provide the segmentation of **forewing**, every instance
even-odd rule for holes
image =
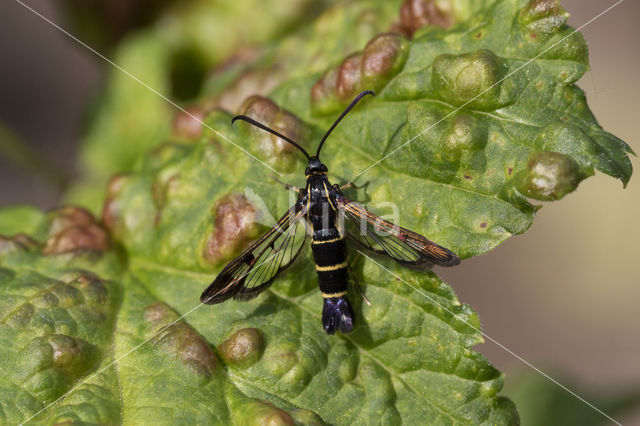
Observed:
[[[421,235],[391,223],[368,211],[361,205],[340,196],[337,201],[343,216],[344,226],[349,237],[363,247],[378,254],[385,255],[397,262],[404,265],[425,266],[434,264],[442,266],[453,266],[459,263],[460,259],[451,251],[434,243]]]
[[[306,210],[303,205],[296,204],[278,221],[277,225],[256,241],[236,258],[227,265],[201,295],[201,302],[207,304],[214,304],[222,302],[232,297],[238,300],[248,300],[256,296],[270,286],[279,273],[291,265],[298,255],[306,240],[306,224],[304,218]]]

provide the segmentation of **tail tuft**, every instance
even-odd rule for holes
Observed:
[[[352,331],[354,323],[354,315],[349,302],[346,296],[324,298],[324,303],[322,315],[322,320],[323,326],[326,332],[331,335],[338,331],[344,334]]]

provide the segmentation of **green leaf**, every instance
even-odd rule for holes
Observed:
[[[295,276],[313,277],[308,262],[301,262],[272,293],[249,303],[227,303],[212,309],[197,305],[197,295],[211,275],[156,262],[138,256],[125,263],[104,239],[104,230],[82,209],[66,208],[51,212],[40,225],[41,240],[19,237],[0,239],[0,304],[2,308],[0,364],[7,373],[0,381],[2,422],[17,423],[32,417],[39,423],[57,423],[70,420],[95,423],[156,423],[168,418],[184,423],[246,424],[270,420],[288,424],[292,418],[305,422],[368,423],[381,418],[386,422],[419,421],[513,423],[517,418],[511,402],[496,395],[502,385],[502,375],[469,347],[481,341],[478,318],[468,307],[460,304],[449,287],[431,273],[416,276],[405,272],[401,277],[431,295],[430,301],[408,287],[383,285],[389,276],[371,264],[361,262],[354,267],[371,280],[371,308],[356,301],[355,309],[365,322],[350,336],[327,336],[320,325],[320,297],[309,277],[301,288]]]
[[[66,208],[42,217],[36,233],[42,235],[44,239],[38,241],[20,233],[12,238],[0,237],[0,303],[3,314],[0,320],[1,338],[0,364],[4,373],[0,385],[2,398],[1,423],[14,424],[23,421],[54,400],[110,359],[116,319],[122,294],[120,262],[113,253],[103,253],[107,245],[106,232],[94,223],[92,217],[82,210]],[[47,411],[43,418],[79,418],[97,422],[106,417],[115,418],[119,415],[119,401],[114,371],[109,371],[100,383],[96,384],[90,380],[60,404]],[[15,208],[13,214],[21,214]]]
[[[42,222],[44,214],[36,207],[29,205],[12,205],[0,209],[0,235],[13,235],[21,233],[28,234],[33,234]]]
[[[50,423],[72,420],[91,422],[155,423],[167,418],[182,422],[245,423],[261,417],[289,419],[289,414],[270,405],[275,404],[297,416],[319,418],[297,407],[321,413],[325,421],[366,423],[380,417],[387,421],[438,419],[446,422],[463,421],[511,422],[512,406],[506,400],[493,398],[502,384],[502,376],[468,346],[480,340],[478,334],[460,321],[465,320],[477,325],[478,320],[468,307],[459,305],[449,288],[430,274],[413,283],[433,292],[439,302],[455,313],[455,317],[411,292],[400,287],[401,296],[389,307],[383,298],[372,298],[381,328],[372,335],[365,328],[346,338],[329,338],[319,325],[318,292],[310,292],[300,299],[274,293],[264,300],[243,304],[230,303],[220,307],[213,322],[210,310],[197,309],[184,321],[163,301],[178,286],[183,288],[182,296],[169,298],[177,309],[185,312],[195,304],[192,295],[209,276],[140,261],[132,268],[133,274],[120,271],[113,263],[113,254],[78,253],[62,256],[43,256],[37,248],[14,247],[2,251],[0,274],[4,317],[1,323],[3,343],[0,362],[11,373],[1,381],[4,423],[24,421],[24,413],[35,414],[80,382],[79,386],[35,420]],[[229,348],[247,328],[266,343],[251,348],[256,354],[239,364]],[[398,350],[388,339],[395,336],[411,355],[405,359],[393,359]],[[223,365],[207,341],[217,342]],[[393,321],[400,313],[410,314],[404,322]],[[434,384],[439,390],[436,396],[429,391]],[[427,358],[430,368],[418,368]],[[117,366],[100,371],[117,360]],[[411,330],[422,331],[412,338]]]
[[[271,171],[218,136],[202,128],[170,134],[164,122],[150,116],[147,123],[172,140],[158,146],[154,138],[146,155],[131,154],[135,167],[110,179],[100,225],[86,211],[71,207],[54,211],[22,227],[13,213],[0,214],[9,223],[1,229],[31,233],[0,238],[0,301],[4,310],[0,365],[11,373],[0,381],[3,421],[14,424],[37,414],[36,422],[148,423],[281,424],[426,424],[517,424],[519,417],[512,402],[500,395],[504,376],[471,347],[482,342],[479,318],[432,272],[415,272],[386,263],[383,268],[353,251],[353,270],[372,305],[368,307],[354,291],[350,296],[358,319],[351,334],[327,336],[320,325],[321,301],[313,264],[307,252],[261,298],[202,307],[197,297],[224,264],[262,231],[269,214],[277,218],[292,204],[291,195],[269,179]],[[426,17],[404,16],[397,34],[380,34],[348,56],[346,52],[315,67],[303,59],[290,79],[278,80],[269,98],[254,96],[241,103],[239,110],[289,135],[311,150],[339,112],[360,89],[375,88],[379,96],[365,100],[340,124],[322,152],[333,182],[342,183],[402,146],[362,176],[370,183],[348,195],[384,215],[392,201],[401,212],[396,221],[467,257],[490,250],[511,235],[522,233],[531,225],[536,208],[528,199],[560,199],[597,169],[627,182],[631,174],[626,145],[600,128],[587,108],[582,92],[573,85],[587,67],[585,42],[565,24],[566,15],[556,2],[507,0],[472,2],[460,0],[429,18],[435,23],[451,23],[449,30],[430,24],[414,32],[413,22]],[[292,147],[242,122],[232,127],[230,113],[221,108],[199,109],[206,123],[282,174],[282,180],[301,186],[305,163]],[[288,49],[310,48],[296,58],[311,59],[324,43],[340,45],[321,29],[351,15],[348,2],[321,16],[312,28],[293,35],[260,59],[263,66]],[[258,69],[244,63],[226,74],[227,87],[209,87],[211,99],[242,98],[233,77]],[[152,39],[138,38],[161,51]]]

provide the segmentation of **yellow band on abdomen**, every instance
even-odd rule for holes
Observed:
[[[335,298],[343,296],[347,294],[346,290],[341,292],[335,293],[324,293],[323,291],[322,296],[324,298]]]
[[[337,242],[343,239],[342,237],[338,237],[336,238],[331,239],[327,240],[313,240],[312,243],[313,244],[315,245],[332,243]]]
[[[323,272],[328,271],[333,271],[348,267],[348,263],[346,261],[339,264],[327,266],[322,266],[316,265],[316,270],[319,271]]]

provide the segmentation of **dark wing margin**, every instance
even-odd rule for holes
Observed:
[[[203,304],[215,304],[220,303],[232,297],[237,300],[250,300],[269,287],[278,275],[282,271],[292,264],[299,254],[306,240],[307,231],[304,217],[307,209],[303,205],[295,203],[273,228],[252,244],[224,268],[215,279],[203,292],[200,299]]]
[[[411,266],[427,266],[431,265],[448,266],[457,265],[460,261],[459,257],[449,250],[429,240],[421,235],[396,225],[369,212],[362,205],[351,201],[342,196],[338,196],[338,204],[343,216],[344,227],[349,237],[358,244],[368,250],[389,257],[400,264]]]

